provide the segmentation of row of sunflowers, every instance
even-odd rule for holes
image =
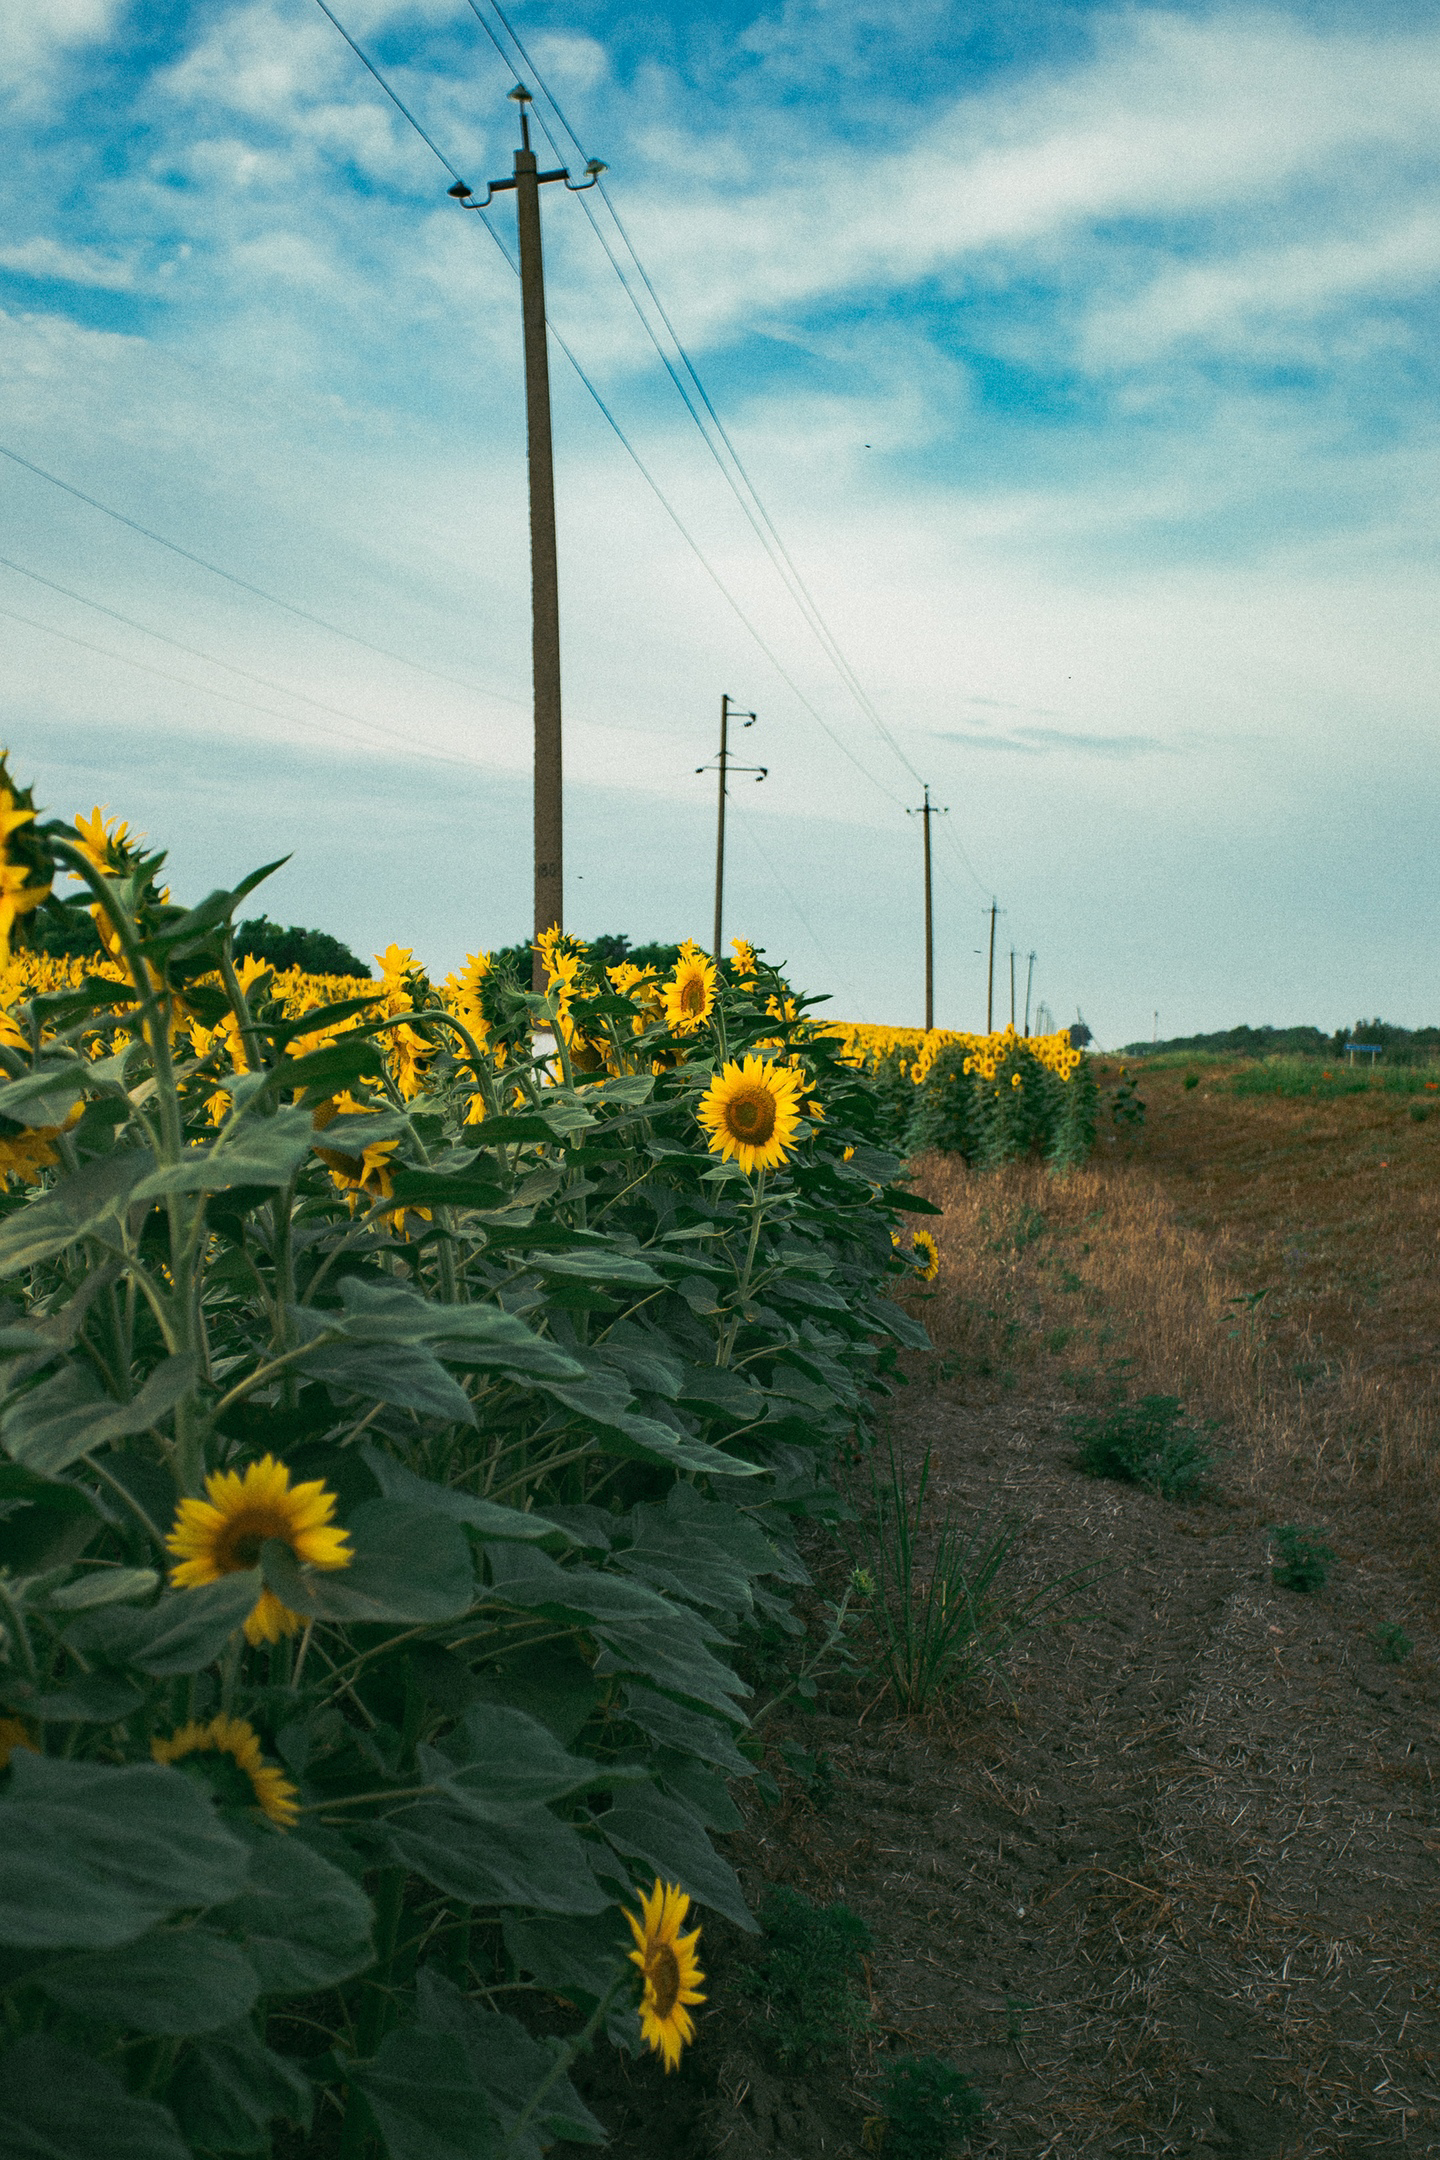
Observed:
[[[1042,1160],[1059,1172],[1077,1166],[1094,1146],[1098,1092],[1089,1060],[1064,1031],[1044,1036],[1022,1036],[1012,1025],[986,1035],[936,1029],[926,1031],[832,1022],[828,1030],[842,1044],[842,1055],[874,1078],[883,1104],[882,1128],[890,1144],[906,1156],[931,1148],[958,1155],[981,1169],[1028,1157]]]
[[[552,2144],[604,2141],[571,2071],[597,2043],[672,2067],[697,2035],[704,1915],[755,1925],[716,1835],[740,1827],[734,1787],[764,1760],[767,1702],[744,1677],[756,1627],[796,1632],[797,1524],[831,1512],[830,1462],[866,1435],[900,1349],[926,1340],[902,1293],[939,1262],[883,1131],[882,1089],[748,946],[722,962],[688,947],[668,980],[597,969],[575,940],[546,939],[541,993],[478,960],[440,987],[393,947],[375,983],[303,981],[234,959],[231,923],[257,877],[183,908],[163,885],[163,857],[102,815],[48,822],[0,765],[0,1165],[0,1976],[6,2129],[17,2150],[70,2156],[260,2154],[298,2136],[348,2160],[534,2160]],[[23,949],[34,923],[90,914],[105,957],[89,967]]]

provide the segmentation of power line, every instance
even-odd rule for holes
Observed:
[[[456,687],[509,704],[524,705],[525,700],[442,672],[405,655],[381,646],[252,583],[202,557],[56,475],[1,443],[0,455],[155,544],[228,583],[350,643]]]
[[[88,640],[10,609],[0,607],[0,616],[64,641],[105,659],[133,668],[203,695],[280,720],[293,727],[298,724],[347,742],[351,748],[357,747],[352,739],[344,737],[339,730],[291,712],[285,712],[177,675],[131,656],[102,647]],[[407,739],[403,744],[408,756],[472,772],[485,770],[477,762],[413,746]]]
[[[317,0],[317,4],[373,78],[411,126],[450,173],[453,180],[463,186],[463,176],[452,164],[346,29],[324,0]]]
[[[0,556],[0,566],[105,615],[122,624],[203,662],[344,720],[387,741],[409,745],[409,738],[401,736],[393,729],[322,701],[192,646],[65,585],[21,565],[9,558]]]
[[[872,787],[900,808],[899,798],[884,786],[828,724],[793,679],[704,554],[565,339],[546,319],[549,333],[673,524],[752,639],[811,718]],[[316,1],[396,106],[461,185],[466,184],[386,82],[323,0]],[[497,232],[482,217],[480,222],[516,276],[519,270]]]
[[[716,408],[601,177],[598,189],[625,247],[728,458],[728,465],[602,230],[590,204],[582,200],[582,208],[614,272],[713,460],[801,615],[857,705],[917,783],[922,778],[879,713],[830,628],[774,522]],[[585,156],[584,148],[497,0],[490,0],[497,15],[580,156]],[[509,61],[476,0],[466,0],[503,62]],[[564,156],[539,111],[535,116],[557,158]]]

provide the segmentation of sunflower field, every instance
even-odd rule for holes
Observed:
[[[1082,1162],[1094,1147],[1098,1092],[1088,1057],[1072,1044],[1067,1030],[1041,1037],[1022,1037],[1012,1025],[987,1035],[944,1030],[911,1030],[863,1024],[827,1022],[826,1031],[841,1047],[841,1054],[873,1078],[881,1103],[881,1130],[887,1142],[905,1156],[929,1147],[956,1154],[982,1169],[1031,1156],[1062,1172]]]
[[[926,1338],[896,1297],[936,1253],[899,1236],[904,1213],[934,1213],[901,1185],[876,1083],[748,946],[722,964],[686,946],[672,975],[595,967],[576,941],[549,938],[542,996],[475,959],[441,987],[392,947],[377,983],[320,983],[233,961],[234,910],[266,872],[184,908],[161,885],[163,858],[100,816],[46,823],[0,762],[0,1953],[5,2151],[86,2160],[313,2152],[356,2160],[531,2160],[554,2142],[604,2140],[567,2073],[592,2042],[678,2062],[705,1991],[699,1925],[706,1912],[752,1928],[737,1877],[710,1837],[740,1824],[729,1786],[757,1764],[741,1653],[756,1625],[796,1632],[797,1524],[833,1510],[826,1467],[867,1425],[899,1348]],[[36,915],[88,908],[106,956],[89,969],[20,950]]]

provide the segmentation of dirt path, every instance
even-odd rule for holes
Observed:
[[[1069,1400],[1038,1375],[1009,1393],[973,1382],[911,1388],[900,1418],[907,1451],[932,1446],[941,1487],[970,1509],[999,1500],[1027,1522],[1016,1573],[1035,1581],[1091,1564],[1104,1572],[1083,1601],[1095,1617],[1034,1638],[1012,1663],[1017,1696],[941,1729],[821,1715],[801,1735],[833,1758],[838,1792],[824,1813],[797,1797],[780,1812],[756,1811],[740,1850],[753,1889],[789,1881],[819,1900],[843,1896],[873,1927],[875,2028],[857,2079],[768,2077],[744,2036],[704,2074],[710,2093],[670,2150],[700,2156],[859,2154],[867,2078],[891,2048],[954,2058],[987,2098],[990,2118],[969,2150],[1016,2160],[1213,2152],[1254,2160],[1440,2153],[1440,2010],[1437,2006],[1437,1673],[1429,1640],[1400,1668],[1380,1662],[1367,1633],[1414,1600],[1367,1552],[1347,1549],[1323,1594],[1301,1598],[1271,1584],[1263,1516],[1248,1495],[1181,1510],[1137,1491],[1080,1478],[1062,1435]]]

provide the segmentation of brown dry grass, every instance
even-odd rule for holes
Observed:
[[[1106,1142],[1093,1165],[1063,1181],[1027,1164],[980,1176],[951,1158],[926,1159],[922,1186],[945,1208],[945,1261],[928,1318],[941,1349],[1007,1374],[1040,1360],[1060,1374],[1108,1371],[1138,1393],[1172,1393],[1223,1425],[1261,1481],[1297,1472],[1320,1488],[1403,1494],[1432,1516],[1440,1458],[1440,1278],[1435,1265],[1440,1210],[1440,1120],[1414,1121],[1409,1100],[1377,1090],[1329,1102],[1235,1096],[1218,1070],[1189,1092],[1179,1071],[1147,1076],[1148,1130],[1133,1148]]]

